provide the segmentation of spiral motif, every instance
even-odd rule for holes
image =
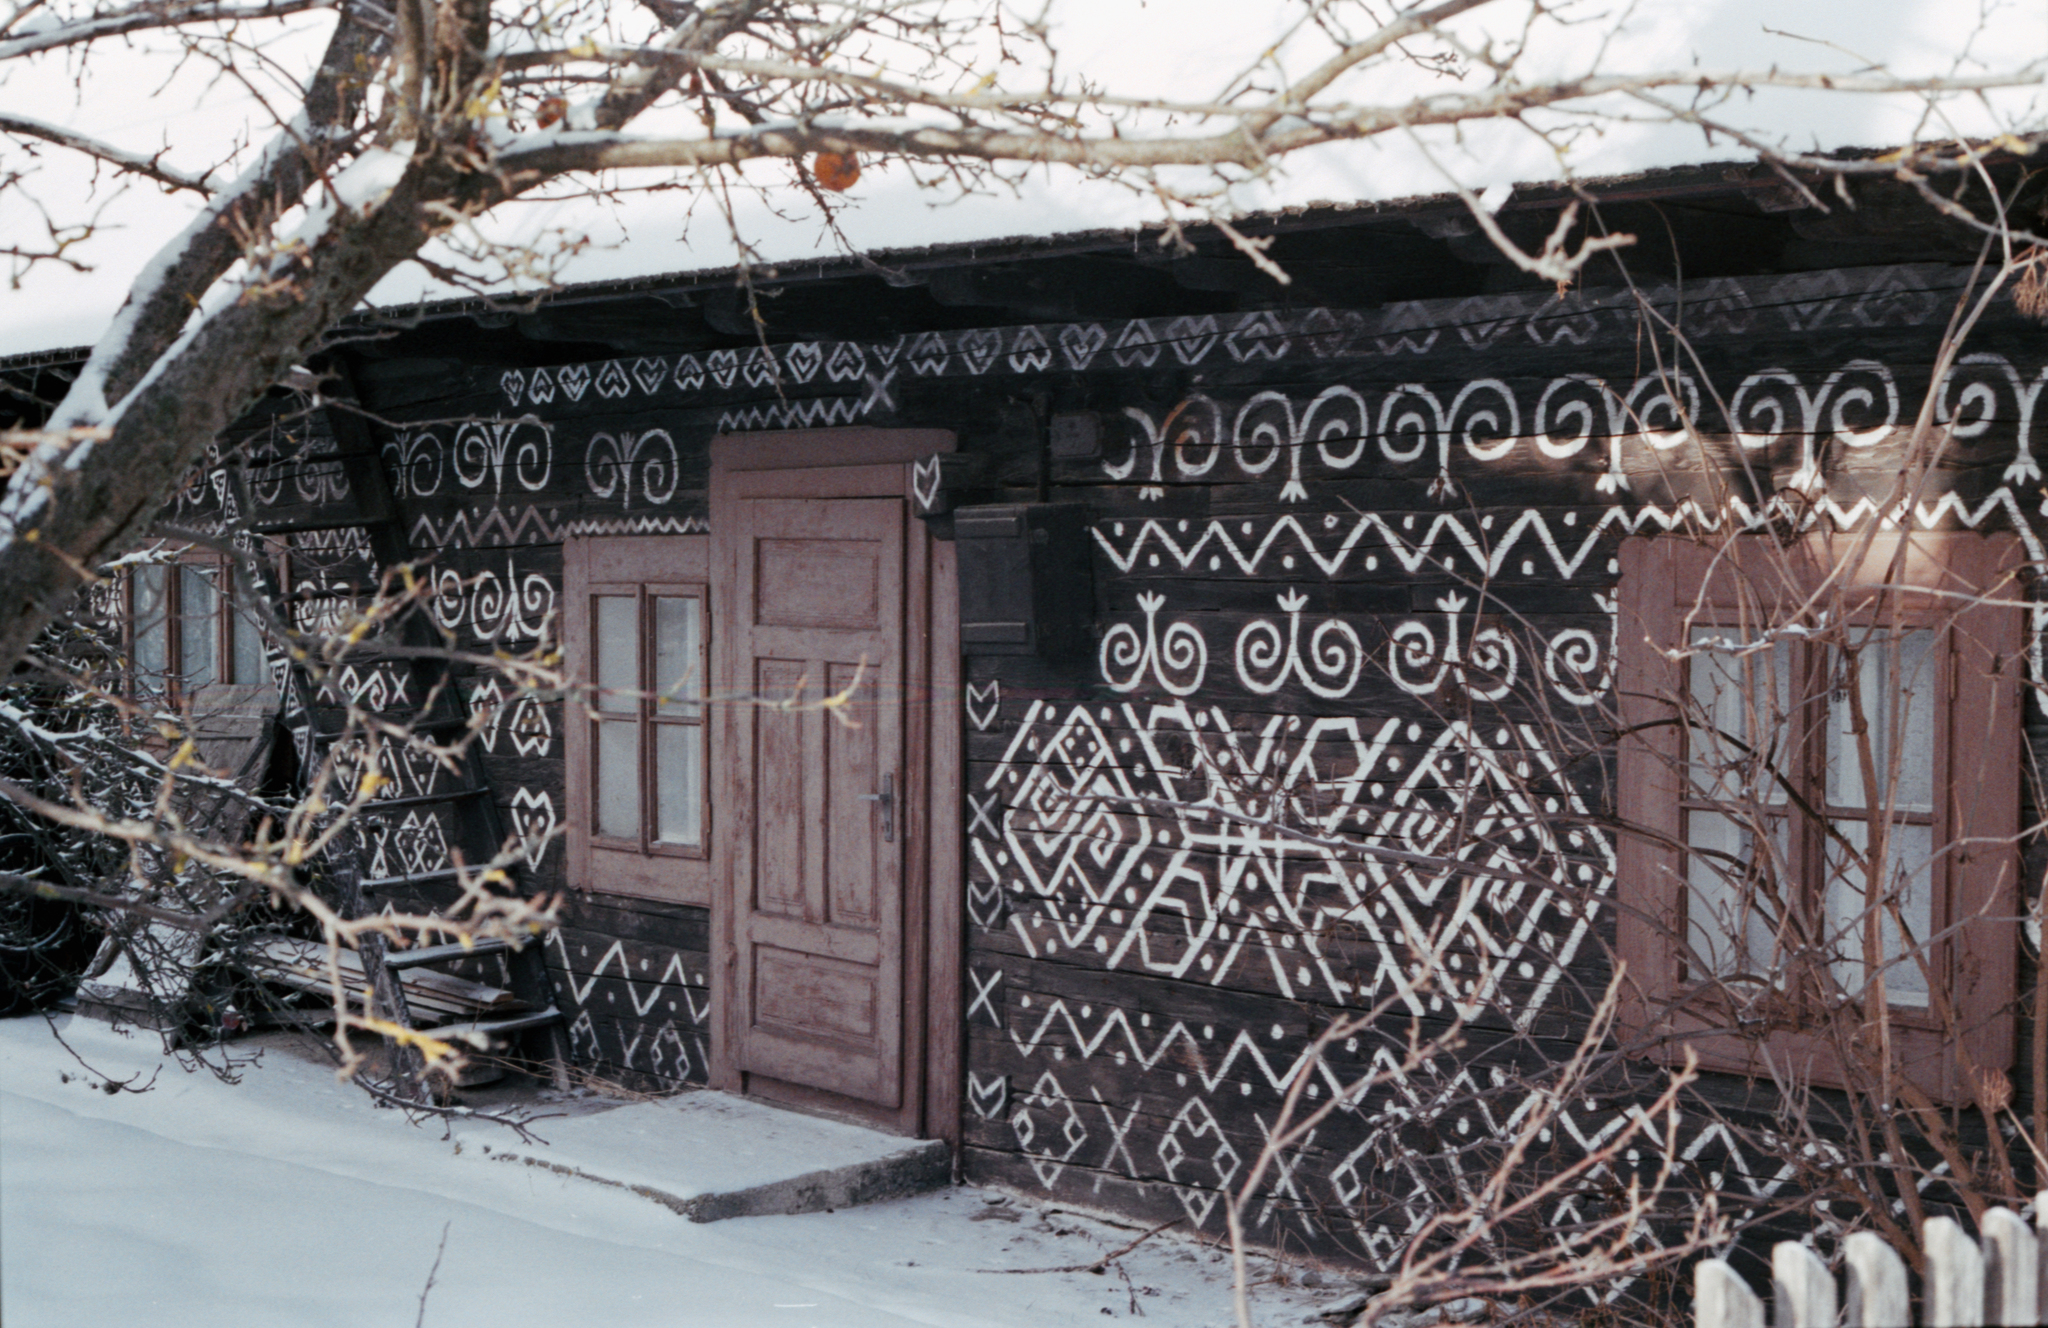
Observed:
[[[454,438],[452,463],[456,478],[463,487],[473,489],[482,487],[502,463],[503,449],[499,440],[494,440],[488,427],[479,422],[468,422],[459,427]]]
[[[1466,451],[1478,461],[1496,461],[1511,450],[1521,432],[1519,410],[1514,393],[1498,379],[1484,379],[1467,384],[1453,401],[1450,413],[1452,421],[1463,420],[1458,436]]]
[[[1163,596],[1141,595],[1138,603],[1147,617],[1143,637],[1130,623],[1118,623],[1105,632],[1099,653],[1099,668],[1104,681],[1113,691],[1128,693],[1139,688],[1148,672],[1162,689],[1173,696],[1188,696],[1200,687],[1206,674],[1207,658],[1206,644],[1198,629],[1184,621],[1172,622],[1161,635],[1156,629],[1156,614],[1164,602]]]
[[[461,627],[467,612],[467,598],[462,577],[453,569],[443,569],[436,575],[433,598],[430,607],[436,623],[444,629],[454,631]]]
[[[1355,686],[1364,663],[1364,648],[1355,630],[1341,620],[1331,619],[1319,625],[1310,636],[1308,655],[1310,670],[1301,670],[1304,683],[1315,694],[1326,699],[1335,699],[1348,695]],[[1314,674],[1326,679],[1343,679],[1333,684],[1320,683]]]
[[[1603,417],[1612,414],[1613,392],[1601,378],[1587,374],[1573,374],[1551,381],[1539,399],[1534,420],[1535,443],[1542,454],[1555,460],[1570,457],[1584,449],[1607,420]]]
[[[1116,692],[1127,693],[1136,689],[1141,683],[1145,669],[1145,646],[1136,629],[1128,622],[1119,622],[1110,627],[1103,635],[1099,651],[1099,671],[1106,685]]]
[[[1407,463],[1418,459],[1435,439],[1443,418],[1442,406],[1433,393],[1418,384],[1404,384],[1394,389],[1382,400],[1377,427],[1378,443],[1383,456],[1394,463]],[[1397,444],[1396,438],[1412,438],[1412,445]]]
[[[617,490],[624,472],[624,461],[619,440],[606,431],[593,435],[587,446],[585,460],[586,482],[593,496],[608,500]]]
[[[599,433],[590,438],[585,460],[586,479],[593,496],[606,500],[616,495],[624,508],[630,509],[637,475],[642,501],[655,505],[665,504],[674,496],[679,480],[679,452],[668,431],[656,428],[640,435]]]
[[[1155,672],[1162,687],[1171,695],[1186,696],[1198,689],[1206,672],[1207,657],[1206,644],[1199,631],[1192,625],[1184,621],[1171,624],[1161,637]]]
[[[1167,416],[1161,432],[1172,449],[1176,473],[1185,478],[1193,478],[1208,474],[1222,450],[1220,408],[1209,398],[1199,394],[1186,399]],[[1191,458],[1190,452],[1205,449],[1208,453],[1198,460]]]
[[[1122,414],[1135,425],[1130,442],[1130,450],[1122,461],[1110,461],[1106,447],[1101,466],[1105,478],[1115,481],[1127,480],[1135,474],[1141,453],[1149,448],[1155,460],[1153,480],[1158,481],[1158,459],[1162,445],[1162,434],[1148,413],[1136,407],[1126,407]]]
[[[1241,408],[1234,422],[1232,443],[1238,467],[1247,475],[1260,475],[1270,469],[1283,450],[1293,442],[1293,421],[1291,405],[1284,394],[1266,390],[1254,396]]]
[[[505,632],[506,618],[514,606],[516,591],[503,584],[495,572],[486,571],[478,574],[474,580],[470,601],[470,618],[476,635],[486,641],[496,642]]]
[[[644,453],[639,462],[640,481],[643,498],[652,505],[666,504],[674,495],[679,479],[679,455],[674,441],[666,430],[656,429],[640,435],[635,448],[636,453]],[[667,452],[665,458],[652,450],[657,443]]]
[[[1745,449],[1756,450],[1768,447],[1785,437],[1794,424],[1787,400],[1778,393],[1786,388],[1797,394],[1800,385],[1793,375],[1783,370],[1769,370],[1750,375],[1738,387],[1728,406],[1731,428]]]
[[[539,638],[555,610],[555,590],[549,579],[540,573],[529,573],[520,581],[516,620],[509,625],[512,638]]]
[[[1433,692],[1441,683],[1447,667],[1438,663],[1438,646],[1433,633],[1425,623],[1407,620],[1392,630],[1389,646],[1389,671],[1393,680],[1402,690],[1418,695]],[[1432,671],[1426,681],[1418,681],[1406,675]]]
[[[1318,455],[1324,464],[1336,470],[1348,470],[1361,459],[1370,432],[1368,407],[1363,397],[1350,387],[1333,386],[1322,393],[1313,401],[1305,414],[1301,430],[1302,437],[1315,440]],[[1330,451],[1330,444],[1338,441],[1350,441],[1350,451],[1341,454]]]
[[[2019,374],[2005,357],[1992,353],[1975,353],[1962,357],[1938,385],[1936,396],[1936,419],[1950,426],[1951,436],[1958,440],[1967,440],[1985,433],[1999,414],[1999,385],[2004,384],[2013,394],[2017,405],[2032,406],[2032,394],[2025,392]],[[1951,395],[1960,380],[1964,384],[1952,402]]]
[[[294,474],[294,489],[299,500],[308,504],[321,504],[341,502],[348,492],[345,477],[338,461],[300,466]]]
[[[1290,672],[1287,642],[1277,625],[1269,620],[1260,619],[1248,624],[1239,634],[1235,647],[1236,668],[1243,685],[1255,694],[1269,695],[1279,690]],[[1259,676],[1270,673],[1270,679]]]
[[[437,492],[444,473],[443,445],[438,436],[429,431],[416,434],[401,433],[396,441],[394,469],[402,496],[426,497]]]
[[[527,415],[509,427],[506,442],[517,440],[517,446],[512,455],[513,474],[518,483],[528,491],[536,491],[545,487],[551,474],[552,464],[552,441],[550,427],[533,415]]]
[[[1944,379],[1937,404],[1938,416],[1945,420],[1952,420],[1951,436],[1958,440],[1967,440],[1983,434],[1989,429],[1996,415],[1997,403],[1996,389],[1989,383],[1981,381],[1971,382],[1959,394],[1953,414],[1948,399],[1950,383]],[[1974,413],[1975,418],[1966,418]]]
[[[1628,418],[1634,422],[1638,436],[1658,450],[1669,450],[1689,437],[1690,422],[1698,418],[1699,396],[1697,383],[1685,372],[1644,375],[1631,389],[1625,411]]]
[[[1583,707],[1595,704],[1599,695],[1607,690],[1610,678],[1602,666],[1602,649],[1599,641],[1590,631],[1572,627],[1551,638],[1546,648],[1544,666],[1546,675],[1560,695],[1571,704]]]
[[[1495,701],[1506,695],[1512,687],[1518,670],[1519,658],[1512,641],[1497,628],[1487,628],[1474,634],[1469,644],[1466,669],[1461,670],[1461,681],[1470,695],[1481,701]],[[1493,680],[1489,686],[1475,685],[1474,673]]]
[[[1886,436],[1897,421],[1900,403],[1896,383],[1887,367],[1878,362],[1866,359],[1852,362],[1830,376],[1823,388],[1823,394],[1831,398],[1828,420],[1831,431],[1850,447],[1868,447]],[[1856,417],[1874,421],[1858,429],[1851,420]],[[1881,414],[1878,401],[1880,391],[1885,399]],[[1845,380],[1853,385],[1843,387]]]

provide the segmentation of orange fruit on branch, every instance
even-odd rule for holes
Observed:
[[[860,176],[860,167],[854,155],[829,152],[821,152],[814,155],[811,172],[822,187],[837,192],[843,192],[857,182]]]

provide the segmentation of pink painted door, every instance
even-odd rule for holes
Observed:
[[[735,541],[729,566],[736,572],[731,686],[753,696],[737,717],[733,780],[742,792],[734,834],[733,917],[736,1069],[892,1110],[902,1104],[904,1037],[904,505],[901,499],[754,498],[737,501],[717,539]]]

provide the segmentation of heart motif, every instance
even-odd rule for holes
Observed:
[[[935,509],[941,491],[942,471],[939,457],[935,455],[930,457],[917,459],[912,464],[911,482],[913,499],[919,513],[929,513]]]
[[[549,847],[558,822],[551,796],[548,792],[519,788],[514,790],[509,817],[513,833],[521,842],[521,851],[530,868],[537,870]]]
[[[970,722],[977,732],[986,732],[995,725],[1000,709],[1000,680],[992,680],[983,686],[968,685],[965,692],[965,707]]]
[[[968,1091],[970,1107],[983,1119],[999,1119],[1006,1108],[1009,1094],[1007,1077],[998,1075],[986,1080],[970,1071],[968,1078]]]

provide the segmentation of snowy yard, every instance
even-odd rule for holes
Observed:
[[[426,1326],[604,1324],[605,1328],[780,1325],[797,1328],[916,1325],[1053,1326],[1139,1317],[1158,1328],[1229,1323],[1227,1263],[1220,1253],[1165,1234],[1145,1243],[1106,1275],[986,1272],[1086,1264],[1140,1232],[970,1188],[830,1213],[694,1224],[635,1194],[487,1157],[476,1133],[449,1141],[439,1125],[412,1127],[311,1061],[273,1048],[238,1087],[182,1071],[160,1055],[156,1037],[66,1018],[57,1025],[94,1072],[87,1073],[34,1017],[0,1022],[0,1316],[10,1328],[81,1324],[152,1325]],[[1264,1286],[1253,1303],[1260,1324],[1297,1324],[1347,1290]],[[142,1094],[104,1092],[105,1079],[157,1073],[154,1089]],[[446,1250],[422,1315],[420,1298],[445,1227]]]

